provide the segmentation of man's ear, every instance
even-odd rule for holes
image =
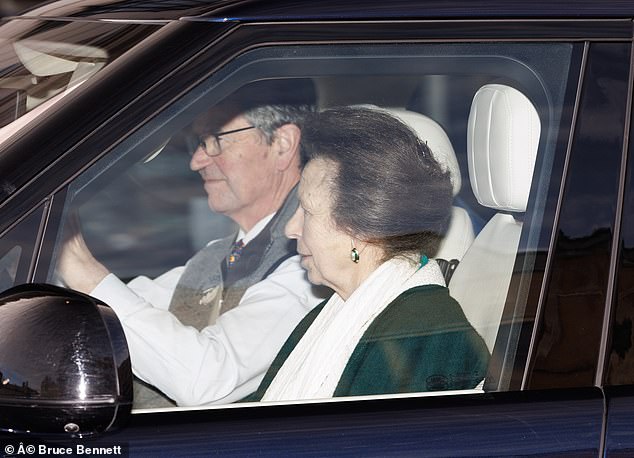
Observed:
[[[299,127],[294,124],[285,124],[276,129],[272,144],[273,148],[273,152],[276,156],[276,166],[279,171],[283,171],[287,169],[293,164],[297,164],[299,153],[301,132]]]

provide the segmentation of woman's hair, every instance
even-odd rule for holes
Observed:
[[[453,196],[449,173],[444,171],[434,158],[428,146],[407,126],[391,115],[378,109],[355,107],[331,108],[313,115],[305,125],[302,134],[302,166],[315,159],[323,159],[332,162],[332,218],[338,228],[357,238],[380,246],[385,253],[384,260],[398,256],[425,255],[434,256],[448,226]]]

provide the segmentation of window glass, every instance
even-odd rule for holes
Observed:
[[[60,219],[67,222],[58,232],[47,277],[95,295],[113,307],[124,325],[137,381],[134,406],[141,408],[222,404],[244,400],[292,400],[341,396],[515,388],[508,373],[518,363],[518,330],[532,329],[535,304],[528,304],[528,283],[544,274],[536,254],[547,252],[554,216],[544,211],[558,197],[559,177],[552,177],[553,163],[565,154],[568,129],[581,48],[563,43],[462,44],[387,46],[280,47],[249,52],[222,69],[147,124],[70,185]],[[300,148],[307,164],[298,189]],[[414,163],[389,159],[397,151]],[[342,150],[353,165],[343,168]],[[161,398],[152,385],[171,399]]]
[[[117,176],[95,196],[87,200],[79,209],[79,216],[84,223],[85,236],[96,257],[103,260],[120,278],[131,279],[140,274],[155,277],[172,267],[182,265],[197,251],[202,248],[212,239],[226,235],[233,231],[234,225],[232,221],[220,214],[210,212],[201,180],[188,167],[189,152],[193,147],[191,138],[179,133],[172,138],[156,157],[133,164],[123,173]],[[123,195],[127,205],[121,205]]]
[[[532,353],[535,357],[525,386],[531,389],[586,386],[597,384],[597,362],[602,356],[603,324],[609,291],[611,258],[615,226],[625,131],[624,127],[627,114],[627,100],[621,95],[627,92],[629,83],[631,46],[626,43],[592,43],[588,51],[575,122],[575,134],[567,160],[566,183],[559,209],[557,239],[550,252],[549,285],[540,307],[540,325],[535,335]],[[597,149],[603,152],[599,157],[596,153]]]
[[[4,291],[17,284],[23,283],[29,280],[28,276],[31,265],[31,258],[36,245],[36,239],[37,233],[42,217],[41,209],[33,212],[23,220],[15,227],[0,237],[0,292]]]
[[[14,285],[15,283],[21,252],[21,247],[15,246],[8,251],[0,260],[0,291],[4,291]]]
[[[43,103],[54,98],[58,99],[86,80],[151,33],[156,30],[155,26],[124,25],[95,22],[66,22],[17,19],[0,24],[0,127],[4,127],[1,136],[6,137],[15,130],[18,126],[7,127],[25,114],[34,111],[30,118],[52,105]]]
[[[613,301],[615,307],[608,352],[606,383],[612,385],[628,385],[634,383],[634,373],[632,345],[634,333],[633,329],[634,313],[634,295],[632,290],[634,269],[634,221],[632,209],[634,202],[634,162],[632,158],[632,144],[630,141],[630,148],[627,169],[624,200],[622,210],[621,241],[620,245],[618,271],[616,283],[615,294]]]

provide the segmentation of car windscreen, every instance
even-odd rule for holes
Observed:
[[[104,22],[19,19],[13,19],[0,24],[0,139],[6,139],[25,122],[15,122],[30,112],[32,118],[50,105],[54,98],[59,99],[95,74],[157,29],[156,25],[120,24]]]

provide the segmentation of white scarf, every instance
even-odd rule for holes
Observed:
[[[362,336],[376,317],[401,293],[416,286],[431,284],[445,286],[444,278],[437,263],[431,259],[422,269],[403,259],[392,259],[379,266],[345,301],[335,292],[288,357],[264,394],[262,401],[319,399],[332,397],[349,359]]]

